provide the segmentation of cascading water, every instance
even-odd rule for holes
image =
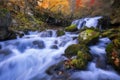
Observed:
[[[75,44],[77,42],[70,36],[72,35],[67,34],[61,37],[56,37],[56,31],[52,30],[48,30],[40,33],[34,32],[36,33],[29,32],[30,35],[26,35],[22,38],[21,38],[14,40],[2,42],[0,42],[1,47],[0,54],[0,80],[29,80],[38,75],[40,75],[39,77],[41,78],[45,76],[45,70],[51,66],[52,65],[58,62],[63,59],[62,58],[61,55],[63,54],[65,49],[71,44]]]
[[[65,58],[62,55],[67,47],[72,44],[76,44],[77,42],[78,41],[73,38],[78,36],[78,34],[66,32],[66,34],[62,36],[58,37],[56,35],[56,31],[54,30],[46,30],[48,31],[38,32],[29,32],[29,34],[15,40],[6,41],[0,42],[0,80],[51,80],[51,76],[47,75],[45,71],[52,65],[53,65],[59,62]],[[71,80],[120,80],[120,76],[111,69],[105,62],[105,51],[106,43],[109,43],[109,39],[107,38],[103,38],[101,39],[100,39],[97,45],[90,46],[90,50],[92,54],[94,57],[93,61],[89,63],[88,68],[86,71],[81,71],[73,72],[73,74],[71,74]],[[102,18],[100,17],[96,17],[94,18],[90,18],[80,19],[80,21],[73,21],[72,25],[73,24],[79,25],[78,28],[79,30],[84,25],[88,26],[89,27],[93,27],[91,26],[97,27],[98,19]],[[100,64],[101,62],[103,66],[99,66],[97,62],[98,60],[99,58]]]
[[[86,27],[91,28],[89,27],[94,27],[95,29],[98,25],[98,20],[103,17],[100,16],[98,17],[88,18],[84,18],[77,20],[76,20],[71,23],[77,25],[77,28],[80,29],[84,29]],[[101,28],[100,25],[99,28]]]

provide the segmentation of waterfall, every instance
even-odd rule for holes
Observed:
[[[65,35],[57,37],[56,32],[56,30],[45,30],[47,31],[37,32],[28,32],[30,33],[25,35],[21,38],[18,38],[18,39],[0,42],[0,80],[51,80],[51,76],[48,75],[45,71],[52,65],[56,64],[62,60],[64,60],[64,58],[62,55],[67,47],[72,44],[77,44],[77,39],[74,38],[79,36],[75,33],[66,32]],[[103,61],[102,65],[103,64],[107,66],[107,64],[103,62],[105,62],[105,57],[104,55],[106,54],[105,50],[106,44],[110,42],[111,41],[107,38],[101,38],[98,43],[97,45],[90,46],[90,50],[92,54],[94,57],[93,61],[90,62],[86,71],[83,70],[74,72],[73,73],[71,76],[71,80],[107,80],[120,80],[120,76],[115,72],[114,71],[103,66],[100,66],[96,67],[97,63],[97,59],[100,58],[101,61]],[[83,24],[85,26],[91,27],[92,26],[96,27],[98,22],[98,19],[102,18],[100,17],[95,17],[93,18],[87,18],[74,21],[73,22],[72,24],[76,24],[79,29],[83,28]]]
[[[98,27],[98,20],[102,18],[101,16],[97,17],[87,18],[78,19],[80,20],[75,20],[71,23],[76,25],[78,29],[84,29],[86,27],[90,28],[91,27],[95,28]],[[99,28],[100,28],[100,27],[99,26]]]

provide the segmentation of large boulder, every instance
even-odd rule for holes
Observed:
[[[88,47],[86,45],[82,44],[83,45],[77,44],[72,44],[74,45],[70,45],[65,51],[65,56],[69,58],[69,59],[64,62],[66,63],[64,63],[66,68],[73,69],[85,69],[86,68],[89,61],[92,60],[92,57],[88,50]]]
[[[77,53],[79,50],[88,52],[88,47],[86,45],[82,44],[74,44],[70,45],[65,51],[65,54],[64,55],[69,58],[70,58],[77,55]]]
[[[86,68],[89,61],[93,59],[92,58],[90,54],[88,53],[86,53],[82,51],[78,51],[77,53],[77,57],[73,59],[72,60],[70,63],[72,66],[72,68],[79,69],[85,69]]]
[[[89,44],[97,42],[97,41],[99,37],[99,33],[100,35],[99,31],[89,28],[90,29],[86,29],[80,32],[79,35],[78,40],[81,45],[81,43],[88,44]]]

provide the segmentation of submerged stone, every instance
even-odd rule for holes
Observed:
[[[58,46],[57,45],[53,45],[49,48],[54,49],[58,49]]]
[[[7,55],[11,54],[13,52],[11,50],[7,48],[8,49],[2,49],[0,50],[0,54]]]
[[[35,40],[37,41],[33,41],[33,44],[39,48],[41,49],[45,48],[45,46],[44,41]]]
[[[53,35],[53,31],[49,30],[47,31],[45,31],[41,32],[40,37],[52,37]]]
[[[49,67],[46,71],[47,74],[52,76],[52,78],[50,79],[55,80],[64,80],[68,79],[69,80],[70,76],[70,70],[66,69],[64,65],[64,61],[62,61],[58,63]]]

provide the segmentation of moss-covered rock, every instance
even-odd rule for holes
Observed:
[[[86,61],[85,63],[84,59],[80,59],[82,58],[78,59],[73,59],[71,62],[71,63],[75,69],[85,69],[86,67]]]
[[[69,58],[70,58],[77,55],[77,52],[81,50],[82,51],[88,52],[88,47],[85,45],[83,44],[79,45],[81,44],[74,44],[70,45],[65,51],[65,54],[64,55]]]
[[[80,69],[85,69],[88,63],[88,61],[92,60],[92,58],[90,54],[88,53],[86,53],[82,51],[78,51],[77,54],[76,58],[73,59],[68,62],[69,63],[65,65],[68,66],[66,68]]]
[[[40,31],[44,28],[43,26],[44,22],[40,21],[39,19],[34,17],[35,16],[29,16],[22,13],[17,13],[15,17],[14,18],[13,23],[11,29],[14,31],[28,31],[26,30],[31,31],[37,31],[35,30]]]
[[[111,43],[107,45],[106,49],[107,55],[107,59],[108,63],[112,65],[119,73],[120,71],[120,38],[119,38],[112,40],[112,42]]]
[[[97,41],[100,33],[97,31],[93,29],[89,28],[90,29],[86,29],[80,32],[79,35],[78,39],[79,43],[81,43],[88,44],[93,43]]]
[[[113,28],[103,31],[104,32],[100,35],[103,37],[107,37],[111,39],[112,40],[116,38],[120,37],[120,27],[116,28]]]
[[[78,69],[85,69],[87,67],[88,61],[90,61],[92,59],[90,54],[82,52],[83,51],[78,51],[77,56],[75,59],[72,59],[71,64],[73,68]]]
[[[109,43],[106,48],[106,52],[108,53],[112,52],[113,47],[114,47],[113,43]]]
[[[57,36],[61,36],[65,34],[64,30],[57,30]]]
[[[76,26],[76,25],[73,24],[65,28],[65,31],[69,32],[73,32],[78,30]]]

